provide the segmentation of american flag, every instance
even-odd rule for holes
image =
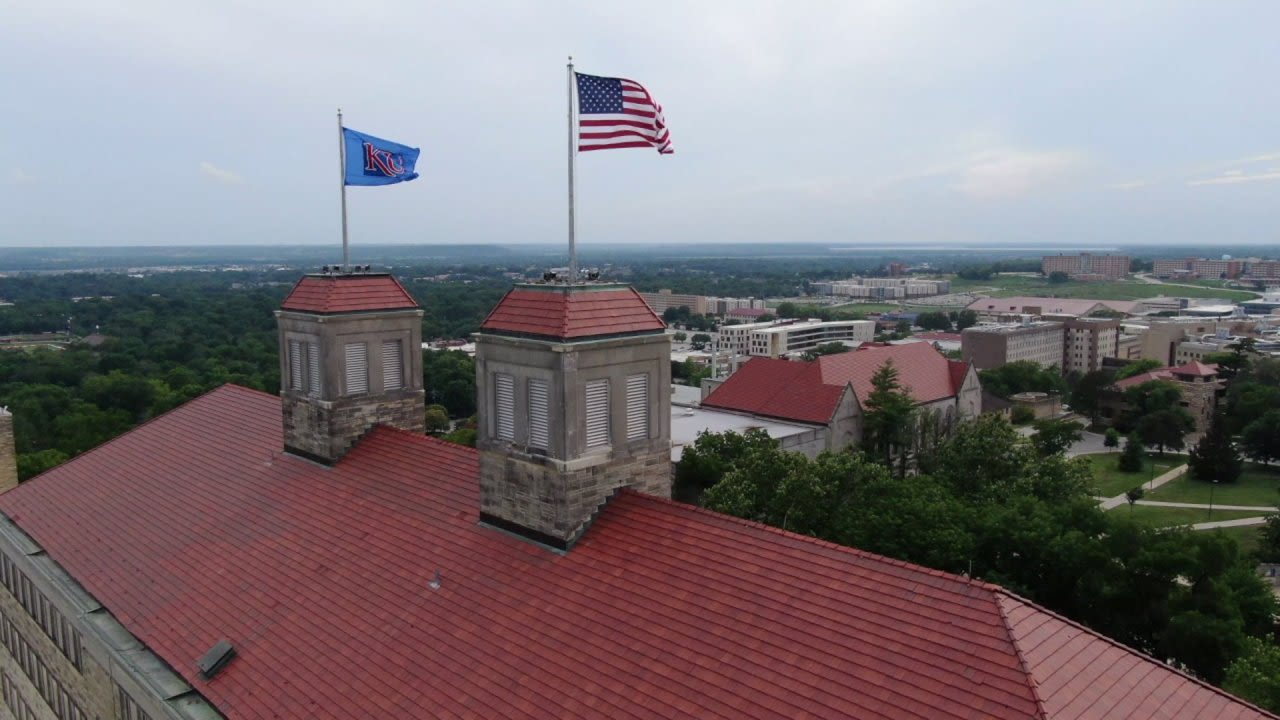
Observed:
[[[595,76],[575,73],[579,100],[579,151],[642,147],[655,147],[660,154],[673,154],[673,150],[661,107],[640,84],[627,79]]]

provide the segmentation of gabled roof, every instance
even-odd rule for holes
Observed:
[[[388,274],[327,274],[302,276],[281,305],[282,310],[324,314],[399,309],[418,309],[418,304],[396,278]]]
[[[1180,366],[1176,366],[1169,369],[1170,373],[1176,376],[1187,377],[1202,377],[1217,376],[1219,367],[1215,364],[1208,364],[1193,360]]]
[[[593,337],[664,331],[666,326],[664,322],[630,285],[587,283],[583,284],[534,284],[518,285],[508,292],[481,324],[481,331],[569,340]]]
[[[624,491],[609,504],[571,552],[561,555],[478,523],[477,451],[394,429],[376,428],[332,468],[283,454],[278,397],[226,385],[4,494],[0,508],[128,629],[231,720],[474,717],[531,718],[900,718],[1021,720],[1096,717],[1149,718],[1162,703],[1178,718],[1262,718],[1266,715],[990,585],[660,499]],[[238,654],[212,681],[198,675],[195,660],[224,637]]]
[[[829,422],[838,405],[845,386],[851,384],[859,401],[864,402],[872,390],[871,377],[887,360],[892,359],[899,374],[899,383],[908,390],[918,404],[937,401],[956,394],[967,370],[965,362],[954,366],[929,343],[910,343],[898,345],[866,344],[850,352],[823,356],[812,362],[798,362],[760,358],[751,359],[703,400],[703,405],[772,417],[822,424]]]

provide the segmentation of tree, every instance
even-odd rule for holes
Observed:
[[[447,410],[444,406],[437,404],[432,404],[425,407],[425,430],[429,433],[438,433],[448,430],[449,426],[449,419]]]
[[[1100,370],[1093,370],[1082,375],[1070,392],[1070,404],[1075,411],[1086,414],[1090,419],[1091,425],[1096,425],[1103,391],[1113,383],[1110,374]]]
[[[962,331],[967,328],[976,325],[978,320],[976,311],[966,309],[961,311],[956,314],[955,322],[957,331]]]
[[[1245,639],[1242,652],[1228,667],[1223,685],[1224,689],[1240,697],[1275,713],[1280,713],[1280,646],[1263,639],[1251,637]]]
[[[1260,417],[1244,427],[1241,436],[1241,441],[1245,454],[1256,461],[1268,464],[1274,460],[1280,459],[1280,409],[1273,409],[1268,411]]]
[[[1280,515],[1272,515],[1268,516],[1262,529],[1260,541],[1256,553],[1260,562],[1275,563],[1280,563]]]
[[[841,342],[830,342],[821,344],[802,353],[802,359],[806,361],[811,361],[815,360],[819,357],[826,355],[839,354],[847,352],[852,348]]]
[[[1047,278],[1049,284],[1064,284],[1070,280],[1068,273],[1061,271],[1052,271]]]
[[[1215,411],[1208,430],[1198,444],[1189,452],[1188,469],[1193,479],[1204,482],[1234,483],[1238,480],[1242,470],[1242,461],[1227,431],[1224,413]]]
[[[1074,421],[1066,420],[1046,419],[1036,420],[1033,424],[1035,431],[1031,437],[1031,441],[1038,454],[1042,457],[1063,453],[1075,443],[1080,441],[1083,437],[1080,425]]]
[[[1036,419],[1035,412],[1030,406],[1019,404],[1013,407],[1010,414],[1010,422],[1015,425],[1023,425],[1032,422]]]
[[[1126,491],[1125,496],[1127,501],[1130,506],[1132,513],[1132,509],[1140,499],[1144,496],[1145,492],[1141,486],[1137,486]]]
[[[1194,429],[1194,420],[1186,409],[1174,405],[1174,407],[1158,410],[1142,416],[1133,430],[1147,446],[1157,446],[1162,456],[1166,449],[1180,450],[1185,447],[1184,439],[1186,434]]]
[[[1131,377],[1162,367],[1162,365],[1159,361],[1151,359],[1142,359],[1131,362],[1118,370],[1117,370],[1112,378],[1113,382],[1125,379]]]
[[[891,467],[895,453],[900,454],[902,462],[900,475],[905,475],[906,449],[910,436],[910,427],[915,404],[908,390],[900,386],[898,372],[892,360],[886,360],[871,377],[872,389],[864,403],[862,447],[874,458],[886,467]]]
[[[980,371],[979,375],[983,388],[1002,398],[1007,398],[1014,394],[1030,391],[1061,394],[1067,390],[1065,380],[1055,366],[1044,367],[1033,361],[1023,360],[1009,363],[994,369]]]
[[[695,333],[690,339],[691,346],[696,350],[703,350],[711,341],[711,335],[704,333]]]
[[[65,453],[57,449],[46,449],[31,453],[22,453],[18,455],[16,461],[18,477],[20,482],[31,478],[68,460],[69,456]]]
[[[917,318],[916,323],[919,327],[925,330],[936,331],[948,331],[952,328],[952,324],[951,320],[945,312],[937,311],[920,313]]]
[[[1107,428],[1104,437],[1104,446],[1108,448],[1115,448],[1119,446],[1120,442],[1120,433],[1114,428]]]
[[[688,337],[685,332],[677,332],[672,335],[674,341],[680,342],[684,342]]]
[[[1120,471],[1128,473],[1133,473],[1141,471],[1143,467],[1144,456],[1142,444],[1131,435],[1126,441],[1124,448],[1120,457],[1117,466]]]
[[[678,501],[697,504],[705,491],[718,483],[746,454],[778,444],[762,430],[750,429],[743,433],[728,431],[720,433],[700,432],[695,442],[684,447],[680,461],[675,465],[672,496]]]

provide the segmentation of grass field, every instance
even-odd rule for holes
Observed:
[[[975,281],[953,278],[951,282],[951,292],[983,292],[997,297],[1021,295],[1108,300],[1137,300],[1159,296],[1215,298],[1221,298],[1238,301],[1258,297],[1255,293],[1212,287],[1165,286],[1134,281],[1079,282],[1074,281],[1058,284],[1049,284],[1046,279],[1016,275],[1000,275],[984,281]]]
[[[878,313],[893,312],[899,311],[904,309],[903,307],[895,304],[881,303],[856,303],[852,304],[844,304],[830,307],[832,310],[843,315]]]
[[[1109,513],[1130,517],[1137,522],[1152,527],[1167,527],[1205,522],[1237,519],[1262,515],[1263,514],[1255,511],[1226,511],[1214,509],[1211,516],[1208,508],[1173,508],[1138,505],[1130,507],[1127,503],[1109,511]]]
[[[1221,533],[1235,539],[1240,548],[1241,554],[1252,554],[1257,548],[1261,541],[1262,526],[1246,526],[1242,527],[1219,528],[1201,532],[1208,532]]]
[[[1142,471],[1131,473],[1124,473],[1117,469],[1120,453],[1102,453],[1082,456],[1086,460],[1091,463],[1098,490],[1097,495],[1104,497],[1113,497],[1121,494],[1134,487],[1146,484],[1150,479],[1186,462],[1186,455],[1171,455],[1155,458],[1153,471],[1151,460],[1145,460]],[[1153,497],[1147,499],[1163,499]]]
[[[1256,463],[1246,463],[1244,472],[1236,483],[1219,485],[1211,488],[1210,484],[1193,480],[1188,476],[1184,476],[1156,489],[1144,499],[1174,502],[1209,503],[1211,489],[1214,504],[1238,505],[1280,506],[1280,468],[1263,466]]]

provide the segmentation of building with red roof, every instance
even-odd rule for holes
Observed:
[[[670,438],[655,418],[640,426],[639,398],[662,407],[665,385],[641,396],[632,379],[654,370],[648,360],[662,330],[576,331],[604,313],[630,318],[630,299],[607,300],[590,287],[562,292],[566,315],[538,325],[505,299],[477,338],[481,395],[478,449],[437,441],[380,414],[379,405],[405,388],[365,366],[367,385],[351,390],[351,366],[340,361],[274,396],[228,384],[0,495],[0,671],[8,713],[21,718],[250,720],[386,718],[802,718],[1055,720],[1097,718],[1251,719],[1274,717],[990,584],[927,569],[670,501],[648,479],[652,449]],[[326,459],[287,449],[304,412],[363,397],[367,426],[356,440]],[[820,377],[862,389],[860,359],[815,366]],[[388,316],[369,336],[397,327],[405,307],[338,312],[343,322]],[[961,375],[948,372],[912,388],[923,402],[936,402]],[[559,513],[588,511],[565,537],[557,537]],[[318,335],[321,356],[346,349],[346,338]],[[345,437],[348,427],[331,419],[305,426]],[[303,332],[292,321],[282,310],[281,335]],[[508,388],[514,391],[515,419],[504,416]],[[315,315],[330,301],[289,311]],[[332,302],[350,302],[340,279]],[[929,360],[900,355],[903,369]],[[608,421],[591,426],[601,407]]]
[[[759,416],[823,426],[827,429],[826,442],[828,449],[838,449],[861,441],[863,406],[872,389],[871,377],[888,361],[898,370],[900,384],[909,392],[919,407],[937,413],[948,421],[975,417],[981,412],[981,389],[976,372],[970,364],[948,359],[929,343],[920,342],[891,345],[867,344],[849,352],[823,356],[811,362],[798,362],[767,358],[753,358],[722,382],[716,383],[701,403],[706,406]]]
[[[1113,421],[1121,417],[1129,407],[1124,395],[1126,390],[1151,382],[1162,381],[1168,382],[1178,389],[1183,399],[1182,403],[1195,421],[1194,433],[1202,433],[1207,430],[1217,406],[1218,397],[1224,389],[1216,365],[1192,361],[1179,366],[1158,368],[1122,379],[1112,384],[1102,396],[1100,411],[1102,417]]]

